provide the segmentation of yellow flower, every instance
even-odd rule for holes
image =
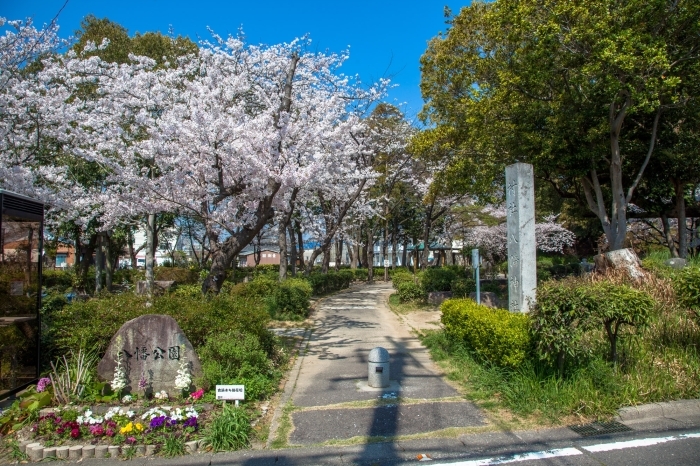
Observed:
[[[142,424],[140,423],[136,423],[135,426],[136,430],[140,432],[141,430],[142,432],[144,428]]]
[[[133,423],[131,422],[129,422],[126,426],[120,429],[120,433],[122,434],[129,433],[133,430]]]

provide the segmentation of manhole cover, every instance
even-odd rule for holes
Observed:
[[[632,431],[632,429],[623,424],[615,421],[609,422],[597,422],[581,425],[571,425],[569,428],[583,437],[587,437],[613,433],[628,432]]]

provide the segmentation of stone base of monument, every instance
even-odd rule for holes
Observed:
[[[608,273],[611,271],[620,271],[626,273],[633,281],[643,280],[646,276],[646,272],[642,269],[641,264],[635,252],[631,249],[627,248],[609,252],[595,256],[595,271],[598,273]]]
[[[452,298],[452,292],[448,291],[441,292],[428,292],[428,303],[432,305],[439,305],[447,299]]]
[[[170,291],[175,288],[176,283],[175,281],[154,281],[154,294],[161,294],[166,291]],[[138,281],[136,284],[136,294],[141,295],[147,294],[148,288],[148,281]]]
[[[492,308],[499,308],[499,301],[495,292],[480,292],[480,300],[482,305]],[[472,292],[468,297],[476,302],[476,293]]]

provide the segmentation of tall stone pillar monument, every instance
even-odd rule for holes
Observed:
[[[533,166],[525,163],[516,163],[506,167],[506,192],[508,269],[509,311],[514,312],[528,312],[535,302],[536,280],[536,259],[534,177]]]

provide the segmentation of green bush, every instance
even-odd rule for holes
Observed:
[[[672,282],[679,303],[684,307],[693,310],[698,315],[700,315],[700,267],[687,267],[672,275]]]
[[[464,343],[480,358],[498,366],[516,368],[526,360],[530,347],[529,318],[527,314],[512,313],[506,310],[488,308],[468,299],[451,299],[444,302],[441,307],[442,315],[441,320],[445,328],[445,332],[448,338]]]
[[[540,359],[557,364],[559,372],[563,373],[564,358],[576,356],[581,350],[581,339],[586,331],[595,325],[595,317],[593,313],[594,305],[591,294],[583,281],[573,278],[559,281],[549,281],[540,285],[537,290],[537,303],[531,314],[531,319],[534,344],[536,353]]]
[[[411,281],[407,282],[401,283],[398,289],[398,294],[400,302],[405,302],[418,301],[425,300],[426,294],[421,286],[416,284]]]
[[[221,334],[211,335],[198,352],[202,364],[204,384],[208,387],[212,387],[218,384],[241,384],[246,386],[246,400],[258,400],[274,393],[279,374],[275,369],[265,350],[256,336],[236,330]]]
[[[312,293],[312,287],[308,281],[298,278],[289,278],[278,284],[273,296],[277,314],[286,315],[303,318],[307,317]]]
[[[354,279],[354,273],[349,270],[341,270],[337,272],[330,272],[326,274],[315,272],[311,273],[306,279],[311,284],[313,291],[313,295],[321,295],[343,289],[348,288]]]
[[[452,296],[456,298],[464,298],[469,297],[469,294],[476,291],[476,282],[472,279],[458,278],[453,280],[451,284],[451,290],[453,294]]]
[[[413,283],[417,281],[417,277],[414,276],[414,274],[404,269],[400,269],[395,271],[391,279],[393,288],[397,290],[402,283],[409,283],[407,282]]]
[[[65,270],[49,270],[42,270],[42,286],[46,288],[56,288],[63,291],[73,286],[74,274],[71,269]]]
[[[623,325],[641,328],[647,325],[655,304],[653,298],[648,294],[624,284],[617,284],[606,281],[602,281],[593,284],[590,288],[591,300],[595,317],[604,325],[610,346],[609,359],[613,362],[617,362],[617,340]]]
[[[440,267],[428,267],[423,273],[420,281],[425,292],[435,292],[450,291],[451,284],[457,277],[457,273],[452,268]]]
[[[357,268],[355,269],[351,269],[351,270],[353,274],[354,280],[363,281],[367,281],[368,277],[368,269],[361,268]]]

